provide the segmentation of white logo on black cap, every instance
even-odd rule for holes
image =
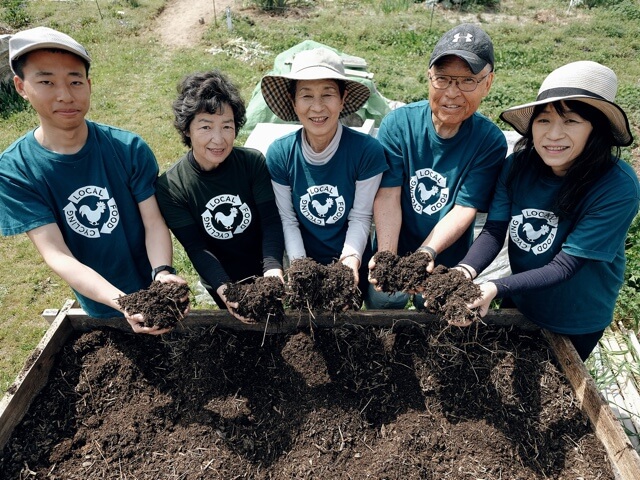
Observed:
[[[468,33],[463,37],[467,43],[469,43],[473,41],[473,35],[470,33]],[[457,32],[454,36],[453,43],[457,43],[460,39],[462,36],[462,34],[458,33]]]

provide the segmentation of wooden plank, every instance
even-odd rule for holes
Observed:
[[[54,321],[26,362],[25,366],[0,402],[0,450],[2,450],[9,439],[14,429],[20,422],[41,389],[46,385],[51,368],[59,351],[66,342],[73,331],[73,328],[66,315],[69,308],[73,305],[73,301],[67,301],[64,306],[58,313]]]
[[[410,310],[373,310],[353,312],[337,315],[322,313],[312,315],[307,312],[287,312],[286,317],[282,323],[266,323],[244,324],[233,317],[225,310],[192,310],[175,329],[180,331],[188,328],[204,326],[216,326],[239,331],[256,331],[270,333],[288,333],[303,328],[327,328],[343,326],[347,324],[388,328],[402,324],[424,324],[429,322],[440,321],[437,316],[420,311]],[[119,330],[128,331],[132,329],[124,318],[116,318],[105,320],[90,318],[82,309],[73,308],[68,311],[69,319],[75,330],[86,331],[106,325]],[[535,331],[540,329],[536,325],[529,321],[515,309],[492,310],[482,321],[488,325],[508,326],[515,327],[524,331]],[[47,309],[44,314],[50,316],[55,312]]]
[[[582,410],[589,419],[596,435],[603,445],[606,451],[618,478],[622,480],[638,480],[640,476],[640,457],[633,447],[628,437],[624,432],[618,420],[598,390],[594,381],[570,341],[566,337],[544,330],[542,331],[548,340],[564,373],[572,386]]]

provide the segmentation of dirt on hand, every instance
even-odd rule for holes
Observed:
[[[230,302],[238,303],[238,308],[234,311],[243,317],[258,322],[262,321],[280,323],[284,320],[285,316],[284,305],[285,287],[280,278],[271,276],[272,277],[256,277],[246,281],[228,283],[225,293],[226,298]]]
[[[130,315],[143,314],[145,327],[173,328],[183,317],[189,305],[189,296],[190,290],[187,284],[153,281],[148,289],[144,289],[121,297],[115,301]]]
[[[426,310],[439,316],[450,324],[465,325],[481,319],[477,309],[470,309],[466,306],[481,297],[480,288],[460,271],[439,264],[430,275],[426,269],[429,263],[429,257],[421,252],[415,252],[401,257],[388,251],[380,251],[374,257],[375,265],[371,272],[371,278],[377,279],[377,284],[385,292],[417,292],[422,296]]]
[[[376,279],[381,290],[388,293],[413,291],[420,287],[425,281],[428,275],[427,268],[430,262],[430,258],[427,254],[420,252],[415,252],[401,257],[389,251],[376,252],[374,256],[375,265],[370,274],[371,278]]]

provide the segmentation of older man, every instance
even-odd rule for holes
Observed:
[[[476,212],[487,210],[497,176],[507,151],[507,143],[500,129],[477,111],[483,98],[488,95],[494,78],[494,53],[491,39],[481,28],[470,24],[461,24],[445,33],[434,48],[429,64],[429,98],[394,110],[384,118],[377,137],[385,150],[390,169],[384,175],[374,203],[375,240],[378,251],[389,251],[402,255],[419,250],[430,256],[429,271],[433,270],[436,261],[450,267],[456,265],[471,245]],[[389,294],[376,290],[376,278],[370,278],[371,283],[366,301],[367,308],[403,308],[409,299],[407,294],[400,292]],[[419,307],[422,301],[419,297],[415,299]]]

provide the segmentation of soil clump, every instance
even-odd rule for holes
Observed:
[[[420,252],[415,252],[401,257],[389,251],[381,251],[376,253],[374,257],[375,265],[369,275],[377,280],[377,286],[381,288],[383,292],[391,293],[400,292],[411,292],[416,290],[424,284],[428,275],[427,268],[430,262],[430,258],[427,254]]]
[[[228,283],[225,295],[228,301],[238,303],[237,313],[244,318],[251,319],[257,322],[264,321],[280,323],[285,319],[284,303],[285,287],[282,281],[277,277],[255,277],[249,281]]]
[[[395,292],[418,293],[422,296],[426,310],[439,316],[451,324],[464,325],[481,319],[477,309],[470,309],[466,306],[481,296],[480,288],[460,271],[438,264],[430,275],[426,269],[429,263],[429,256],[421,252],[415,252],[401,257],[389,251],[381,251],[374,255],[375,265],[371,272],[370,276],[377,280],[377,285],[385,292],[391,293]]]
[[[285,299],[285,303],[290,309],[300,311],[305,310],[312,311],[328,311],[336,314],[348,310],[359,310],[362,304],[361,294],[354,280],[353,271],[341,262],[334,262],[327,266],[321,264],[310,258],[304,257],[293,261],[287,271],[287,277],[288,287]]]
[[[118,304],[127,311],[130,315],[137,314],[143,314],[145,327],[173,328],[184,317],[184,313],[189,305],[189,296],[190,290],[188,285],[175,283],[153,281],[148,289],[144,289],[121,297],[117,299]]]
[[[237,332],[216,328],[194,328],[157,337],[107,329],[86,333],[74,332],[57,356],[48,381],[9,440],[0,457],[0,479],[47,478],[53,480],[138,478],[143,479],[349,479],[458,480],[481,479],[574,480],[614,480],[604,447],[595,436],[540,333],[476,324],[469,329],[450,328],[440,321],[421,326],[397,325],[392,329],[352,326],[263,336],[262,332]]]

